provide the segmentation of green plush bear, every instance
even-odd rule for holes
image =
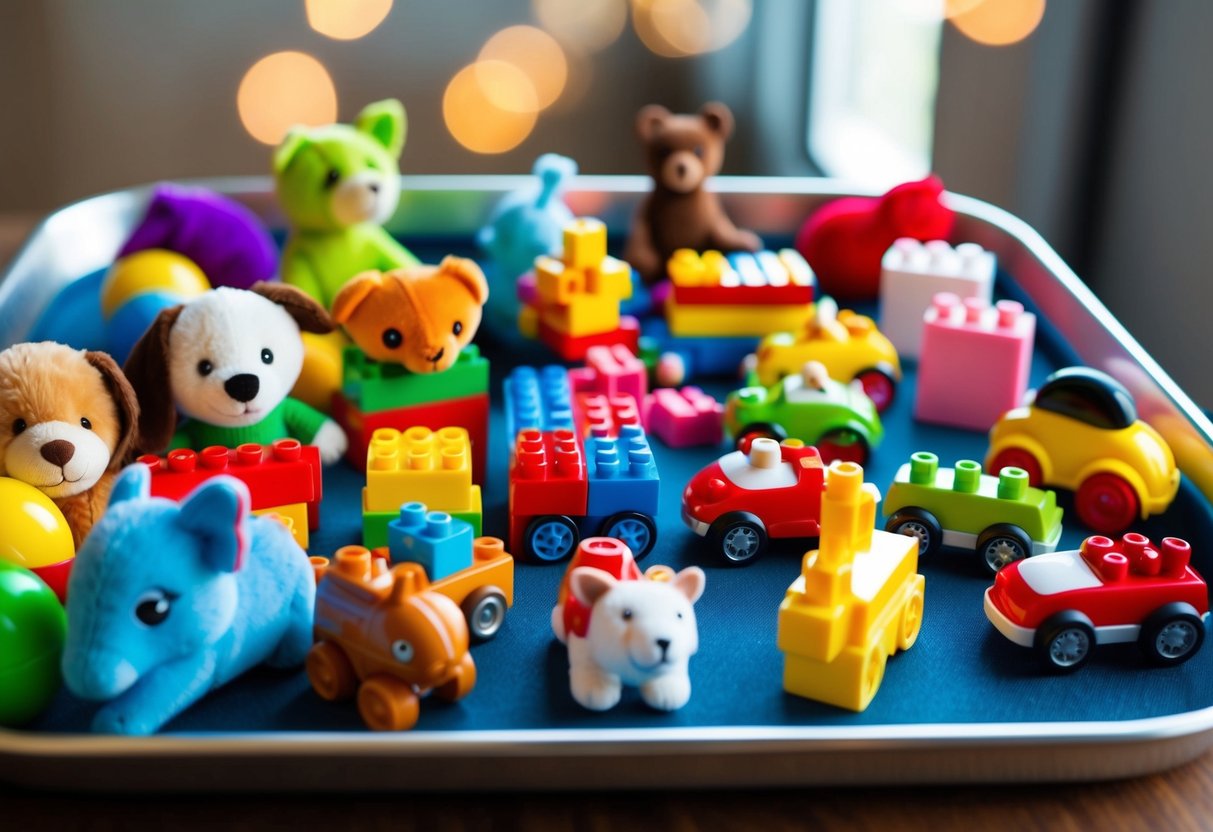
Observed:
[[[281,265],[282,280],[305,291],[328,308],[343,285],[352,277],[366,270],[388,270],[416,265],[420,262],[380,226],[394,214],[400,196],[398,159],[404,146],[407,128],[406,113],[400,101],[390,99],[370,104],[359,113],[353,125],[338,124],[292,128],[276,150],[273,161],[278,198],[290,225]]]

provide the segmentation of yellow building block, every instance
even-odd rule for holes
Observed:
[[[568,303],[561,305],[542,305],[538,311],[538,318],[554,330],[574,337],[578,337],[617,331],[620,326],[620,304],[618,299],[593,295],[583,295],[569,299]]]
[[[670,333],[679,336],[747,336],[760,337],[776,332],[801,329],[812,314],[813,304],[757,304],[745,306],[697,304],[680,306],[671,296],[666,303],[666,317]]]
[[[536,259],[536,287],[538,296],[543,304],[565,304],[586,295],[608,299],[616,303],[632,295],[631,268],[627,263],[610,257],[603,259],[597,266],[588,268],[573,268],[551,257],[541,257]]]
[[[427,510],[438,511],[454,514],[483,514],[482,495],[481,487],[477,485],[472,485],[465,500],[459,505],[427,505]],[[373,512],[378,513],[382,511],[395,512],[399,511],[400,504],[391,509],[381,510],[371,508],[369,504],[368,489],[362,488],[362,510],[364,514]]]
[[[403,502],[422,501],[431,507],[442,506],[444,510],[470,511],[472,486],[470,441],[466,429],[448,426],[435,432],[423,427],[412,427],[402,432],[388,428],[378,429],[372,434],[367,453],[367,485],[366,508],[371,511],[397,511]]]
[[[534,339],[538,337],[538,333],[539,313],[536,307],[529,305],[524,305],[519,309],[518,320],[518,330],[523,337]]]
[[[576,218],[563,228],[563,244],[564,248],[562,260],[571,268],[580,270],[597,268],[607,256],[607,233],[605,224],[596,218]]]
[[[739,280],[724,254],[718,251],[711,250],[700,253],[690,249],[678,249],[667,262],[667,273],[674,286],[697,286],[738,285]]]
[[[252,511],[251,514],[259,516],[267,516],[277,520],[287,527],[300,547],[306,550],[309,544],[308,508],[306,503],[296,503]]]

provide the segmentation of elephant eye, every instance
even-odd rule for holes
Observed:
[[[382,339],[385,346],[389,349],[395,349],[401,346],[403,342],[403,336],[400,331],[394,328],[389,328],[383,332]]]
[[[330,169],[327,173],[323,185],[325,189],[332,189],[337,184],[341,177],[339,172],[335,169]]]
[[[453,335],[458,336],[462,333],[463,329],[463,324],[459,321],[455,321],[453,325],[452,330]]]
[[[138,599],[135,609],[135,614],[139,621],[150,627],[157,626],[166,620],[171,610],[172,602],[176,600],[178,596],[160,589],[154,589],[146,592]]]

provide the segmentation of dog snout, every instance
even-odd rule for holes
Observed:
[[[434,363],[441,361],[445,353],[445,348],[441,346],[435,353],[429,354],[426,357],[427,361]]]
[[[47,442],[41,446],[40,451],[42,457],[51,464],[61,467],[65,465],[73,458],[75,451],[75,446],[67,440],[58,439]]]
[[[252,374],[237,374],[224,382],[224,389],[231,398],[242,403],[248,402],[255,398],[259,391],[259,378]]]

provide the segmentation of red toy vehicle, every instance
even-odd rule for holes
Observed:
[[[987,618],[1005,637],[1019,645],[1034,648],[1048,669],[1067,672],[1076,670],[1087,662],[1095,644],[1137,642],[1149,661],[1160,666],[1175,666],[1193,657],[1203,644],[1209,605],[1206,582],[1190,565],[1191,545],[1178,538],[1164,538],[1156,548],[1145,536],[1129,532],[1118,543],[1105,536],[1089,536],[1078,550],[1045,554],[1007,565],[997,574],[994,585],[986,591],[984,607]]]

